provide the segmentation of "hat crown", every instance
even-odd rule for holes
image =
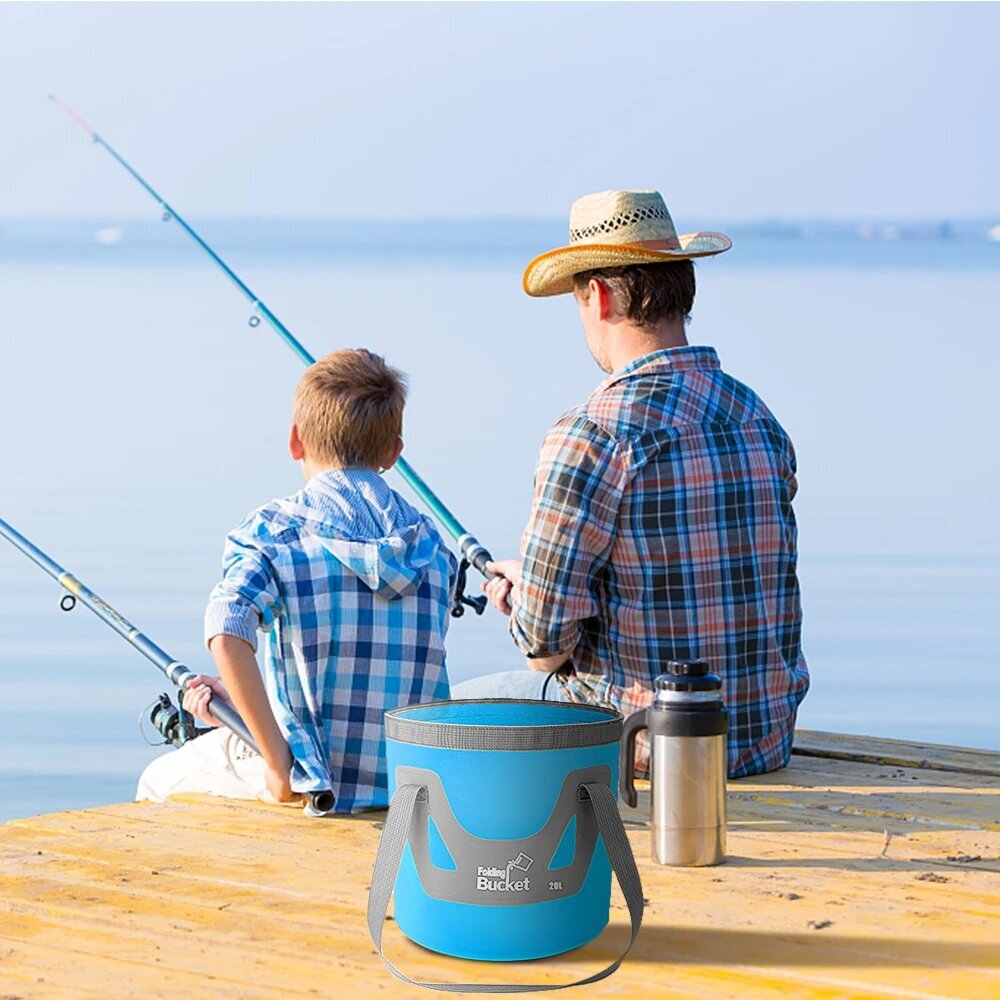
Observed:
[[[650,190],[627,191],[610,190],[583,196],[574,202],[570,211],[570,244],[630,244],[654,242],[673,247],[679,246],[675,227],[660,192]]]

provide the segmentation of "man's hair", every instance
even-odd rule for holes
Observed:
[[[574,275],[575,291],[586,301],[589,295],[588,286],[591,279],[599,280],[613,293],[621,310],[629,321],[639,327],[652,328],[664,320],[676,318],[689,319],[695,296],[695,275],[692,260],[685,260],[589,270]]]
[[[299,382],[295,393],[293,418],[306,451],[311,459],[342,467],[378,468],[391,451],[402,431],[402,418],[407,389],[405,376],[385,362],[383,358],[364,349],[345,349],[330,353],[309,367]]]

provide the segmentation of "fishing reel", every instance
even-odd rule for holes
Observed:
[[[472,608],[477,615],[482,615],[489,601],[485,595],[473,597],[466,593],[467,581],[467,572],[471,564],[463,557],[459,564],[450,612],[453,617],[459,618],[464,615],[466,607]]]
[[[140,731],[146,739],[142,724],[147,720],[163,738],[164,743],[177,747],[211,730],[196,726],[194,717],[188,712],[174,704],[167,693],[162,694],[140,714]]]

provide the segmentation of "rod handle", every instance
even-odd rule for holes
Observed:
[[[488,550],[480,546],[473,552],[471,560],[469,559],[470,564],[488,580],[491,580],[501,575],[486,569],[487,563],[492,561],[492,555]]]
[[[238,736],[258,754],[260,751],[244,722],[234,708],[226,701],[220,697],[212,697],[209,702],[208,708],[218,720]],[[333,811],[336,799],[332,790],[326,789],[317,791],[306,793],[307,801],[313,814],[327,814]]]
[[[218,696],[213,696],[209,701],[208,706],[209,710],[219,722],[238,736],[250,747],[259,754],[259,748],[242,719],[230,703]]]

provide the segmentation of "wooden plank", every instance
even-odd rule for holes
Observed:
[[[78,946],[64,939],[53,943],[38,943],[20,934],[13,938],[0,935],[0,986],[18,1000],[34,1000],[93,996],[108,1000],[176,1000],[179,996],[196,1000],[268,1000],[272,997],[316,997],[319,991],[295,988],[300,975],[292,976],[276,990],[251,986],[242,972],[236,977],[220,975],[210,967],[204,973],[193,975],[177,965],[166,943],[146,949],[141,953],[124,953],[119,949],[96,953],[88,949],[85,942]],[[12,992],[18,983],[21,989]]]
[[[1000,996],[1000,876],[997,871],[1000,781],[984,775],[797,756],[788,770],[730,784],[729,860],[713,869],[665,869],[650,861],[647,786],[640,786],[640,809],[624,810],[649,904],[634,952],[613,978],[587,988],[588,995],[607,997],[861,998],[872,997],[973,1000]],[[422,994],[389,976],[374,953],[364,921],[368,882],[384,814],[310,821],[294,810],[191,796],[158,806],[134,803],[14,821],[0,827],[0,997],[199,998],[298,998],[351,989],[391,999]],[[495,965],[455,960],[428,952],[405,940],[390,919],[385,947],[396,963],[418,978],[445,981],[563,982],[600,969],[627,937],[627,912],[616,888],[610,926],[596,943],[542,962]]]
[[[342,881],[329,882],[323,905],[318,906],[311,891],[319,872],[297,869],[294,877],[283,879],[281,886],[253,881],[238,857],[221,858],[214,849],[218,839],[204,839],[197,857],[169,851],[152,870],[144,858],[133,858],[134,851],[104,842],[100,860],[45,848],[32,864],[18,866],[19,853],[0,848],[0,866],[8,873],[6,890],[19,899],[21,907],[45,914],[51,907],[60,908],[66,894],[90,900],[89,919],[121,917],[127,923],[131,914],[170,914],[170,920],[213,924],[217,919],[219,886],[226,885],[227,900],[238,903],[242,913],[261,915],[281,911],[284,923],[323,926],[355,902]],[[742,835],[735,827],[729,863],[720,872],[729,878],[736,869],[746,870],[746,878],[760,882],[762,895],[778,897],[795,888],[800,897],[820,902],[834,892],[840,872],[851,872],[865,876],[853,886],[854,902],[879,902],[901,882],[895,875],[905,873],[909,902],[972,917],[987,913],[1000,920],[1000,901],[963,867],[954,876],[947,867],[928,861],[883,855],[881,837],[859,838],[851,850],[830,847],[818,848],[809,834],[776,842],[761,834]],[[231,885],[219,875],[221,867],[240,866],[241,881]],[[361,882],[366,874],[367,846],[360,853],[365,859],[349,883]],[[271,858],[272,865],[295,867],[294,855]],[[648,851],[647,833],[636,834],[637,852]],[[929,872],[941,875],[932,882],[919,878]],[[109,879],[109,867],[117,874]]]
[[[1000,752],[967,748],[807,730],[796,730],[793,753],[799,755],[897,766],[901,767],[948,771],[992,777],[1000,777]]]
[[[965,943],[902,941],[878,932],[886,915],[882,911],[864,935],[790,930],[777,935],[751,925],[743,898],[738,916],[717,905],[735,894],[731,885],[713,892],[714,924],[689,919],[689,913],[667,901],[662,905],[652,904],[637,962],[646,963],[655,954],[654,965],[707,966],[716,969],[709,978],[729,976],[732,965],[747,966],[773,983],[794,980],[814,981],[819,978],[813,967],[838,968],[837,989],[846,981],[863,986],[858,976],[876,961],[898,979],[901,967],[958,961],[974,967],[988,961],[988,954]],[[332,965],[364,974],[367,964],[341,960],[343,956],[364,953],[360,906],[339,918],[330,913],[328,935],[300,934],[287,927],[287,913],[277,912],[259,926],[268,961],[247,968],[238,938],[243,912],[230,913],[226,927],[220,921],[209,938],[207,926],[190,927],[186,913],[158,914],[157,922],[104,919],[91,912],[73,914],[70,902],[65,913],[55,913],[26,925],[23,911],[19,932],[73,942],[67,949],[74,955],[122,953],[136,960],[150,940],[160,940],[171,954],[171,970],[184,970],[193,977],[208,976],[214,968],[242,968],[239,981],[254,989],[274,990],[281,995],[302,995],[294,982],[283,981],[287,965],[297,957],[287,946],[290,939],[301,948],[323,942],[325,947],[309,961],[316,977],[325,980]],[[409,968],[427,962],[427,955],[390,933],[391,948]],[[633,986],[656,985],[656,971],[641,964],[627,977]],[[588,957],[595,967],[614,952],[607,942]],[[683,881],[705,881],[703,872],[671,872]],[[754,922],[766,923],[769,900],[760,900]],[[615,933],[619,941],[624,933],[624,920],[617,915]],[[800,906],[799,923],[804,929],[811,912]],[[470,973],[485,973],[479,963],[456,963],[470,966]],[[179,955],[173,956],[169,941],[178,940]],[[662,921],[660,910],[671,910],[670,921]],[[10,939],[10,933],[0,926],[0,939]],[[147,960],[162,961],[161,954],[152,954]],[[542,970],[555,981],[554,969]],[[88,903],[99,902],[90,894]]]

